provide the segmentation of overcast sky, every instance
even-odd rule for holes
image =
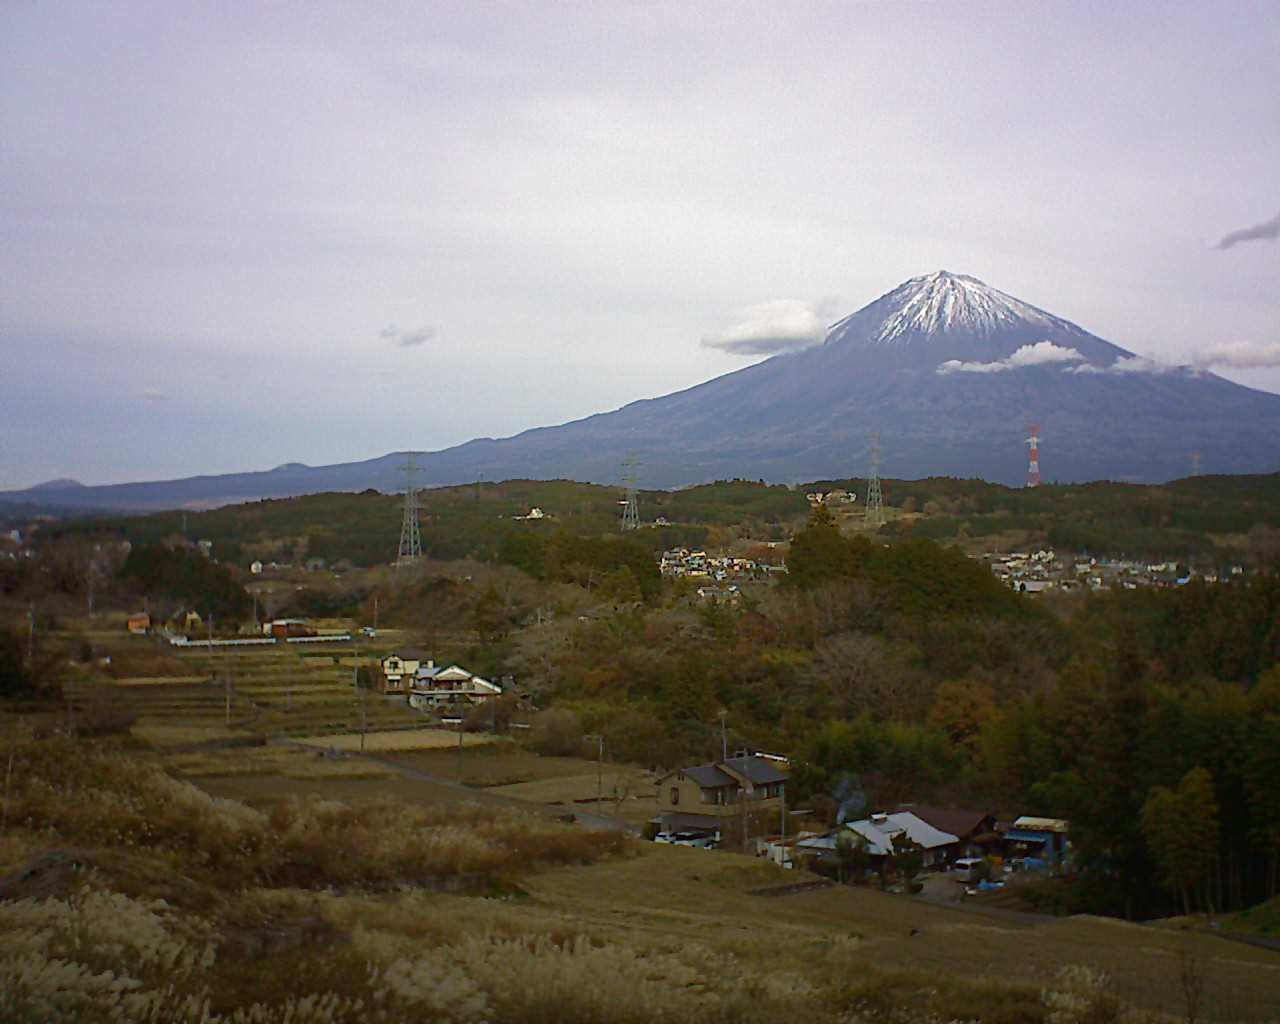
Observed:
[[[910,277],[943,268],[972,275],[1145,356],[1179,362],[1218,345],[1273,366],[1219,373],[1280,392],[1280,70],[1280,3],[1220,3],[646,4],[46,2],[5,1],[0,12],[0,489],[67,475],[96,483],[354,460],[556,423],[692,385],[764,357],[758,346],[713,348],[754,317],[780,315],[798,331],[842,317]]]

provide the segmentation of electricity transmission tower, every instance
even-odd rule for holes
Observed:
[[[880,435],[878,431],[872,434],[870,474],[867,485],[867,493],[864,517],[865,522],[876,527],[883,525],[885,520],[879,473],[880,459]]]
[[[1029,447],[1029,465],[1026,484],[1028,488],[1038,487],[1041,482],[1041,477],[1039,463],[1039,425],[1034,424],[1027,426],[1028,436],[1025,442]]]
[[[397,567],[414,564],[422,555],[418,510],[418,503],[414,454],[409,452],[406,457],[406,463],[400,470],[406,474],[406,486],[403,510],[402,527],[396,563]]]
[[[633,530],[639,527],[639,523],[636,481],[637,477],[636,472],[638,463],[633,453],[628,453],[626,460],[623,465],[623,481],[626,486],[626,497],[618,502],[622,508],[620,526],[621,531]]]

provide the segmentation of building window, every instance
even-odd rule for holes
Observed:
[[[670,803],[673,805],[678,805],[679,801],[680,792],[678,787],[674,786],[670,790]]]

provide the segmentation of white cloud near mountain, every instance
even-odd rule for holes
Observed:
[[[1136,355],[1128,357],[1122,357],[1107,365],[1085,364],[1064,368],[1064,372],[1078,374],[1126,375],[1131,374],[1165,375],[1170,374],[1189,374],[1194,372],[1190,367],[1180,364],[1168,363],[1142,356]]]
[[[821,343],[826,336],[828,328],[827,321],[815,306],[802,301],[784,299],[753,305],[742,311],[740,322],[725,330],[704,336],[701,341],[702,346],[738,355],[769,355],[804,349]]]
[[[956,373],[1000,373],[1028,367],[1077,362],[1084,358],[1075,347],[1064,347],[1047,340],[1022,346],[1005,359],[991,362],[965,362],[958,360],[948,360],[938,365],[936,372],[940,375],[948,375]]]
[[[1280,367],[1280,342],[1264,343],[1246,342],[1242,341],[1217,343],[1196,352],[1191,361],[1198,366],[1207,367],[1212,366],[1235,369],[1246,369]]]

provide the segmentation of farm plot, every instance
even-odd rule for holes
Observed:
[[[299,652],[289,647],[209,652],[195,648],[183,653],[183,661],[212,675],[231,676],[235,696],[251,703],[256,710],[255,731],[269,735],[311,736],[349,732],[362,726],[375,730],[420,724],[423,719],[402,700],[354,689],[351,657],[348,652]]]
[[[584,759],[571,757],[541,756],[512,740],[500,738],[492,745],[468,747],[460,758],[456,750],[456,733],[453,749],[444,748],[390,753],[386,758],[390,762],[428,774],[456,779],[469,786],[487,788],[587,775],[596,771],[596,762]]]
[[[642,825],[658,814],[658,800],[652,773],[640,768],[606,765],[603,771],[549,778],[494,787],[490,791],[518,799],[542,804],[593,811],[619,818],[633,825]]]
[[[372,731],[365,733],[356,732],[301,739],[297,742],[320,749],[331,749],[345,751],[358,751],[362,749],[371,753],[424,750],[453,749],[486,745],[494,742],[493,736],[486,734],[459,733],[443,729],[422,728],[380,732]]]
[[[172,773],[194,781],[219,778],[253,777],[257,779],[272,777],[287,779],[319,781],[337,779],[376,779],[387,778],[396,774],[393,770],[362,758],[331,758],[322,752],[304,749],[294,746],[265,747],[216,750],[170,755],[163,761],[165,768]]]

